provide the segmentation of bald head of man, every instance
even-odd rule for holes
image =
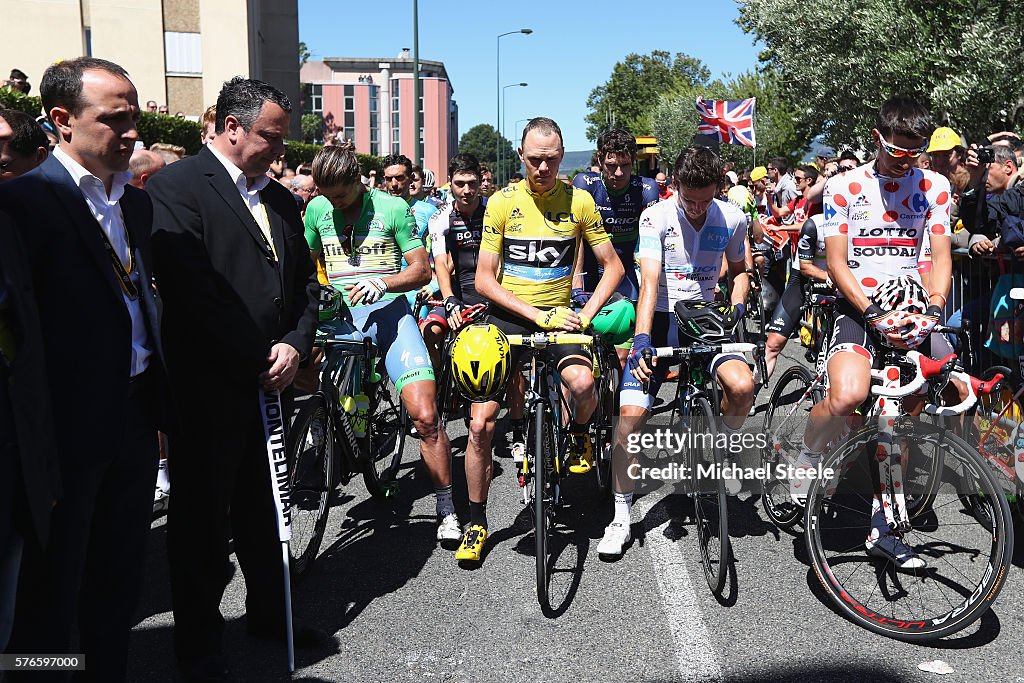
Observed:
[[[129,164],[129,169],[132,173],[132,179],[129,184],[140,189],[145,189],[145,184],[151,176],[163,168],[166,164],[162,156],[154,152],[140,149],[133,152]]]

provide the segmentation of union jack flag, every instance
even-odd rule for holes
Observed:
[[[723,101],[707,100],[697,96],[696,108],[701,120],[696,133],[715,136],[723,143],[739,144],[751,147],[755,147],[754,115],[756,98]]]

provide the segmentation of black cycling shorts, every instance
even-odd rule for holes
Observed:
[[[796,327],[800,320],[800,313],[803,301],[803,288],[801,279],[797,272],[791,272],[780,299],[765,327],[765,333],[776,333],[788,338]]]

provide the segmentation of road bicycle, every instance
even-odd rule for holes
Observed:
[[[320,368],[318,389],[304,401],[296,416],[289,433],[287,449],[291,480],[292,530],[292,573],[299,577],[310,569],[320,548],[327,522],[332,494],[336,486],[348,484],[353,477],[361,475],[367,489],[374,497],[392,497],[399,490],[396,478],[410,421],[390,378],[376,369],[384,363],[378,356],[378,347],[359,333],[337,339],[329,325],[317,330],[315,345],[325,349]]]
[[[979,396],[994,392],[1002,377],[986,382],[965,373],[953,353],[941,360],[932,360],[915,351],[889,350],[883,354],[881,369],[871,371],[875,383],[861,413],[863,424],[849,422],[827,451],[803,501],[791,495],[787,507],[775,490],[790,483],[784,475],[765,482],[765,509],[772,521],[787,529],[802,513],[807,549],[815,573],[836,610],[861,627],[884,636],[914,642],[939,639],[966,628],[989,608],[998,594],[1012,557],[1013,533],[1007,502],[983,457],[957,434],[952,425],[973,406]],[[824,377],[820,374],[801,386],[800,379],[776,387],[766,423],[769,445],[763,457],[770,466],[794,464],[802,442],[807,408],[825,395]],[[894,536],[927,565],[901,567],[890,557],[869,555],[866,540],[884,517],[884,534]],[[930,422],[914,417],[904,409],[904,402],[912,395],[925,402],[924,414],[947,419]],[[943,395],[954,379],[961,394],[959,403],[947,405]],[[984,513],[964,507],[964,496],[973,496]],[[938,333],[959,331],[939,326]]]
[[[652,408],[651,416],[671,411],[673,427],[683,435],[682,470],[688,475],[687,494],[692,499],[701,563],[708,586],[715,595],[721,595],[725,586],[730,555],[726,483],[722,471],[726,464],[726,452],[719,437],[718,426],[721,419],[720,394],[716,378],[706,369],[710,360],[718,354],[734,353],[751,355],[764,377],[764,343],[737,342],[733,343],[694,343],[677,347],[659,347],[643,354],[648,367],[653,356],[669,362],[681,362],[675,400]]]

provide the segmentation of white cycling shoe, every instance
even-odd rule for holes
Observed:
[[[462,539],[462,531],[456,513],[452,512],[439,519],[436,538],[442,547],[446,549],[453,550],[457,548]]]
[[[619,557],[623,554],[625,546],[631,541],[631,525],[613,521],[610,525],[607,526],[604,534],[598,546],[597,550],[599,557]]]
[[[802,507],[806,506],[807,495],[812,483],[812,479],[801,479],[793,477],[789,482],[790,496],[794,503]],[[816,455],[802,449],[793,465],[795,470],[812,469],[817,468],[821,461],[822,457],[820,454]]]

